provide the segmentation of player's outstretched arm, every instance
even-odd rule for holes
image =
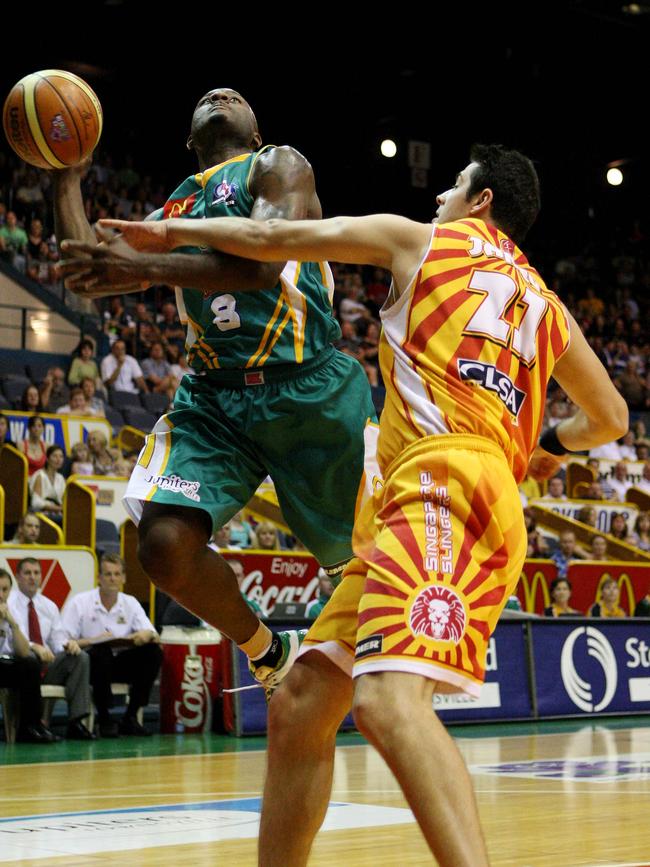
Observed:
[[[243,218],[215,218],[196,222],[178,219],[168,220],[154,228],[141,224],[110,220],[101,221],[103,225],[119,229],[130,244],[131,238],[140,244],[144,232],[150,232],[159,248],[169,250],[190,244],[209,246],[237,256],[269,262],[290,259],[320,261],[328,259],[355,264],[371,264],[394,270],[395,259],[405,256],[412,260],[429,240],[432,226],[413,222],[397,215],[379,214],[363,217],[338,217],[322,221],[270,219],[264,222]]]
[[[574,318],[569,313],[570,345],[553,370],[553,376],[579,410],[574,416],[559,423],[553,430],[557,440],[554,453],[549,453],[543,448],[544,436],[533,454],[529,467],[529,473],[536,479],[546,478],[555,473],[562,460],[562,449],[566,453],[594,448],[622,437],[628,430],[629,414],[627,405],[611,380],[607,372],[587,342]]]

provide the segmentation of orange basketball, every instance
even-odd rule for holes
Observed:
[[[103,119],[101,104],[88,84],[74,74],[60,70],[43,70],[24,77],[13,87],[4,104],[3,123],[5,134],[11,146],[21,159],[34,166],[47,169],[73,166],[79,163],[95,149],[101,135]]]

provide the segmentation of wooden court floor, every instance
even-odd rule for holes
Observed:
[[[167,736],[99,744],[54,745],[46,749],[0,744],[0,867],[6,864],[51,865],[233,865],[243,867],[255,864],[255,838],[264,761],[263,743],[207,736],[190,738]],[[650,718],[607,721],[453,729],[453,733],[471,770],[493,867],[593,867],[650,865]],[[433,862],[395,782],[382,760],[356,735],[346,735],[338,748],[330,814],[313,850],[310,865],[354,867],[429,864]]]

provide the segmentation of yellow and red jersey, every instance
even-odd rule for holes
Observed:
[[[547,384],[555,364],[569,344],[569,324],[564,306],[505,233],[479,219],[469,219],[433,226],[430,245],[411,283],[394,304],[382,311],[383,332],[380,347],[380,363],[386,390],[386,401],[381,420],[378,450],[379,465],[383,472],[403,450],[423,437],[442,434],[475,434],[494,441],[502,449],[517,482],[522,480],[540,433]]]

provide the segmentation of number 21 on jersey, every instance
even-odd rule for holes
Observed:
[[[464,329],[464,333],[484,337],[505,347],[511,345],[513,353],[529,366],[534,362],[536,355],[536,335],[541,322],[548,308],[548,302],[531,287],[526,285],[523,292],[512,277],[501,272],[477,270],[472,274],[468,289],[484,296],[479,305]],[[518,324],[507,320],[506,316],[514,304],[519,310],[519,319]]]

